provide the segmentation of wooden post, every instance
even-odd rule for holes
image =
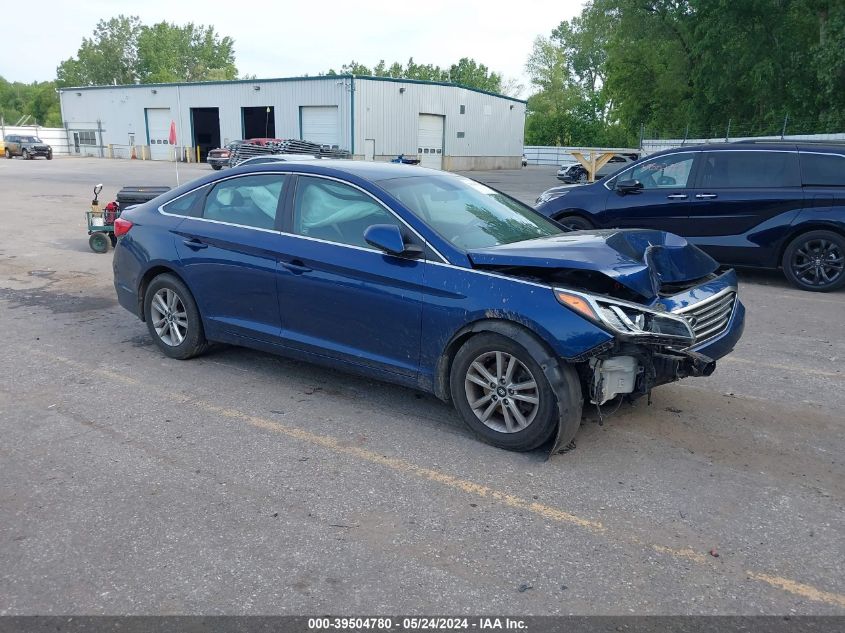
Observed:
[[[199,163],[200,163],[200,149],[198,145],[196,148],[196,162]]]

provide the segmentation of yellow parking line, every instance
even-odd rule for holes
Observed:
[[[423,467],[403,459],[390,457],[359,447],[346,445],[334,437],[316,434],[300,428],[283,425],[278,422],[193,398],[184,394],[162,391],[156,388],[156,393],[173,401],[200,409],[206,412],[246,423],[253,427],[283,435],[342,454],[385,467],[398,473],[435,482],[470,495],[499,502],[508,507],[524,510],[551,521],[578,526],[595,534],[607,535],[618,541],[648,547],[657,552],[677,559],[687,560],[702,566],[712,567],[712,562],[706,555],[691,548],[675,548],[657,544],[648,544],[631,534],[608,534],[608,530],[601,522],[581,517],[557,508],[529,500],[480,484],[453,476],[436,469]],[[815,601],[845,608],[845,595],[826,591],[782,577],[753,571],[745,571],[747,577],[783,591]],[[153,387],[138,380],[115,371],[103,368],[95,368],[63,357],[31,350],[30,351],[75,368],[98,374],[109,379],[143,387]]]

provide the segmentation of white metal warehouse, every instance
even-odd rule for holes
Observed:
[[[193,160],[203,160],[208,150],[242,138],[295,138],[334,146],[350,151],[355,159],[388,160],[402,154],[410,158],[419,158],[424,166],[453,170],[519,168],[523,149],[525,101],[446,83],[346,75],[173,84],[146,84],[68,88],[60,90],[61,109],[71,153],[157,160]],[[172,124],[177,134],[175,147],[169,143]]]

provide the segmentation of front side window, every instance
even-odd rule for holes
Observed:
[[[845,156],[837,155],[806,153],[801,152],[800,156],[802,181],[805,186],[818,186],[845,187]]]
[[[205,201],[202,218],[262,229],[273,229],[286,177],[278,174],[268,174],[266,175],[254,175],[234,178],[220,182],[212,189]]]
[[[795,152],[752,151],[715,151],[703,153],[699,188],[715,189],[738,188],[779,188],[800,186]]]
[[[301,235],[354,246],[369,247],[364,238],[364,233],[368,227],[377,224],[391,224],[401,227],[399,220],[371,197],[355,188],[335,181],[320,178],[300,176],[297,183],[293,218],[293,233]]]
[[[563,231],[556,225],[544,218],[528,207],[482,184],[467,178],[456,176],[439,175],[409,177],[384,180],[377,183],[401,202],[442,237],[461,249],[481,248],[511,243],[559,234]]]
[[[689,186],[689,180],[696,153],[680,153],[682,154],[667,155],[643,162],[618,178],[624,180],[631,179],[639,181],[645,189],[682,188]]]

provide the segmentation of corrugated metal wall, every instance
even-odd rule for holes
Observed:
[[[419,113],[445,116],[444,145],[444,167],[458,169],[511,166],[518,167],[518,159],[522,154],[525,113],[525,103],[452,86],[358,78],[354,79],[354,124],[352,113],[352,79],[347,76],[170,85],[147,85],[68,89],[61,91],[62,113],[70,130],[97,129],[97,121],[101,121],[104,146],[114,145],[115,155],[123,155],[118,148],[128,146],[132,137],[137,146],[148,144],[145,110],[151,108],[169,108],[177,125],[177,146],[193,146],[190,108],[219,108],[222,143],[242,138],[241,107],[274,106],[276,137],[300,138],[300,106],[338,106],[340,147],[353,151],[356,157],[363,158],[366,138],[375,140],[375,160],[392,157],[402,153],[416,157]]]
[[[432,84],[386,81],[364,78],[355,78],[356,112],[355,147],[356,154],[363,153],[364,139],[375,139],[375,156],[417,155],[418,114],[433,114],[445,116],[445,138],[444,155],[458,157],[521,157],[524,137],[525,103],[457,87]],[[463,138],[458,138],[458,132],[464,132]],[[466,113],[459,113],[463,104]]]
[[[96,129],[98,120],[102,122],[104,145],[127,145],[132,134],[137,145],[147,144],[145,108],[169,108],[177,125],[177,145],[193,146],[190,108],[213,107],[219,108],[221,139],[223,143],[242,138],[241,107],[274,106],[276,136],[282,138],[300,138],[299,106],[337,106],[339,110],[340,137],[348,149],[351,132],[351,103],[349,81],[335,77],[298,80],[276,80],[159,86],[149,85],[79,89],[66,89],[61,92],[62,114],[70,129]]]

